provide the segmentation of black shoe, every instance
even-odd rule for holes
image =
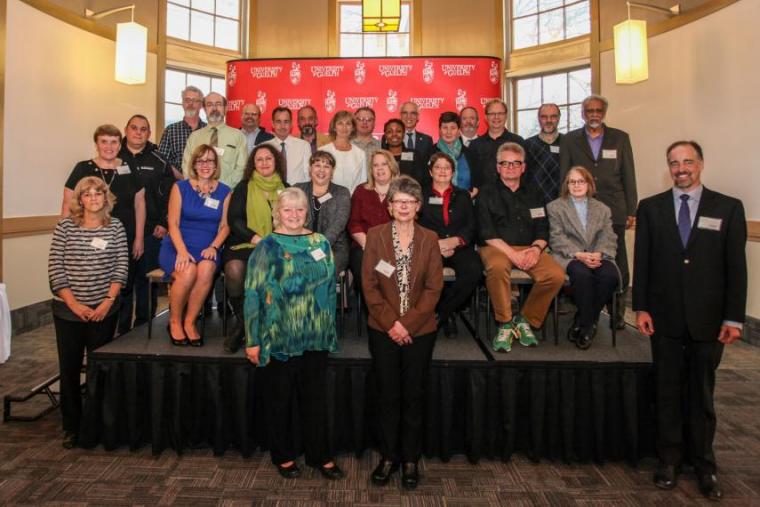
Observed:
[[[66,449],[71,449],[77,446],[78,435],[73,432],[65,432],[62,443],[62,447]]]
[[[698,472],[697,477],[700,491],[704,497],[710,500],[717,501],[722,498],[722,493],[715,474],[699,474]]]
[[[579,337],[576,342],[577,347],[582,350],[587,350],[592,345],[596,332],[596,325],[592,325],[591,327],[583,329],[583,327],[579,333]]]
[[[167,326],[166,330],[172,344],[172,345],[177,346],[185,346],[189,344],[189,342],[187,338],[179,339],[174,338],[174,337],[171,333],[170,326],[168,323]]]
[[[201,347],[204,345],[204,341],[202,337],[199,338],[194,340],[190,340],[189,337],[187,340],[190,346],[195,347]]]
[[[278,472],[283,478],[290,479],[299,477],[301,473],[297,463],[294,461],[292,464],[286,467],[281,465],[276,465]]]
[[[419,479],[418,466],[416,462],[408,462],[403,464],[402,471],[402,478],[401,483],[404,489],[411,490],[415,489],[419,483]]]
[[[654,474],[654,483],[656,487],[666,490],[671,490],[675,488],[677,484],[678,471],[676,466],[672,465],[664,465],[660,464]]]
[[[456,336],[456,332],[454,327],[453,318],[449,316],[444,318],[441,322],[441,327],[443,328],[444,336],[448,338]]]
[[[242,345],[242,341],[241,337],[237,334],[233,333],[225,337],[223,344],[223,349],[228,353],[233,354],[237,352]]]
[[[624,330],[626,326],[626,323],[624,319],[624,315],[617,313],[615,319],[614,326],[616,330]]]
[[[329,480],[339,480],[344,478],[345,476],[344,472],[340,469],[337,463],[333,462],[333,466],[329,468],[323,465],[317,468],[323,477]]]
[[[386,485],[389,481],[393,473],[397,471],[399,467],[399,463],[388,459],[382,459],[371,475],[371,480],[373,484],[380,486]]]
[[[451,328],[452,335],[450,335],[455,337],[458,336],[458,332],[459,332],[456,320],[456,315],[452,313],[449,320]]]

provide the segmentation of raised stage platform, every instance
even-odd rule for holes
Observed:
[[[555,347],[551,330],[537,348],[528,349],[515,344],[510,354],[492,354],[487,337],[473,338],[460,322],[460,335],[455,338],[438,337],[433,358],[426,412],[424,453],[445,460],[460,452],[476,463],[480,458],[509,459],[514,452],[521,452],[535,460],[543,458],[582,461],[624,460],[635,463],[640,456],[654,453],[653,410],[649,340],[631,327],[618,333],[615,349],[603,314],[598,335],[590,350],[582,351],[564,339],[570,316],[560,317],[560,343]],[[262,406],[254,369],[241,350],[233,356],[222,351],[221,319],[212,317],[207,323],[205,347],[173,347],[166,334],[166,313],[154,319],[153,339],[147,340],[147,326],[142,326],[94,352],[89,358],[88,395],[80,444],[86,448],[102,444],[107,450],[128,445],[132,450],[150,444],[155,454],[170,448],[179,453],[188,448],[211,447],[217,455],[234,449],[246,456],[265,446],[262,428]],[[374,445],[376,433],[370,360],[365,333],[357,337],[354,311],[347,318],[340,352],[331,357],[328,369],[328,429],[335,451],[360,453]],[[484,335],[486,325],[482,321],[479,328]]]

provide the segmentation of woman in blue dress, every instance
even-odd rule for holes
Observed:
[[[203,341],[194,323],[212,286],[214,276],[220,261],[220,250],[230,231],[226,219],[230,193],[230,188],[219,181],[220,169],[214,147],[204,144],[198,147],[192,155],[188,169],[189,179],[178,182],[171,190],[168,211],[168,236],[164,236],[159,256],[159,262],[167,277],[171,277],[172,285],[169,300],[170,316],[169,333],[173,345],[184,345],[203,346]]]

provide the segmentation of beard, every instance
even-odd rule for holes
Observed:
[[[197,116],[198,116],[199,111],[194,109],[192,110],[185,110],[184,112],[186,117],[189,118],[193,118]]]
[[[314,135],[315,131],[315,127],[312,125],[304,125],[300,127],[301,134],[306,136],[310,136]]]
[[[221,112],[217,111],[211,111],[213,112],[207,114],[208,118],[210,122],[218,123],[224,120],[224,116]]]

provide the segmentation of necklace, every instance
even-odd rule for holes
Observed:
[[[99,166],[96,166],[99,172],[101,178],[104,182],[109,190],[110,190],[111,185],[116,177],[118,172],[118,171],[114,169],[110,169],[108,170],[112,173],[110,180],[106,180],[104,172]]]
[[[201,200],[204,200],[208,198],[212,194],[213,190],[211,187],[211,184],[209,184],[209,189],[206,193],[202,191],[200,182],[197,183],[196,193],[197,193]]]

